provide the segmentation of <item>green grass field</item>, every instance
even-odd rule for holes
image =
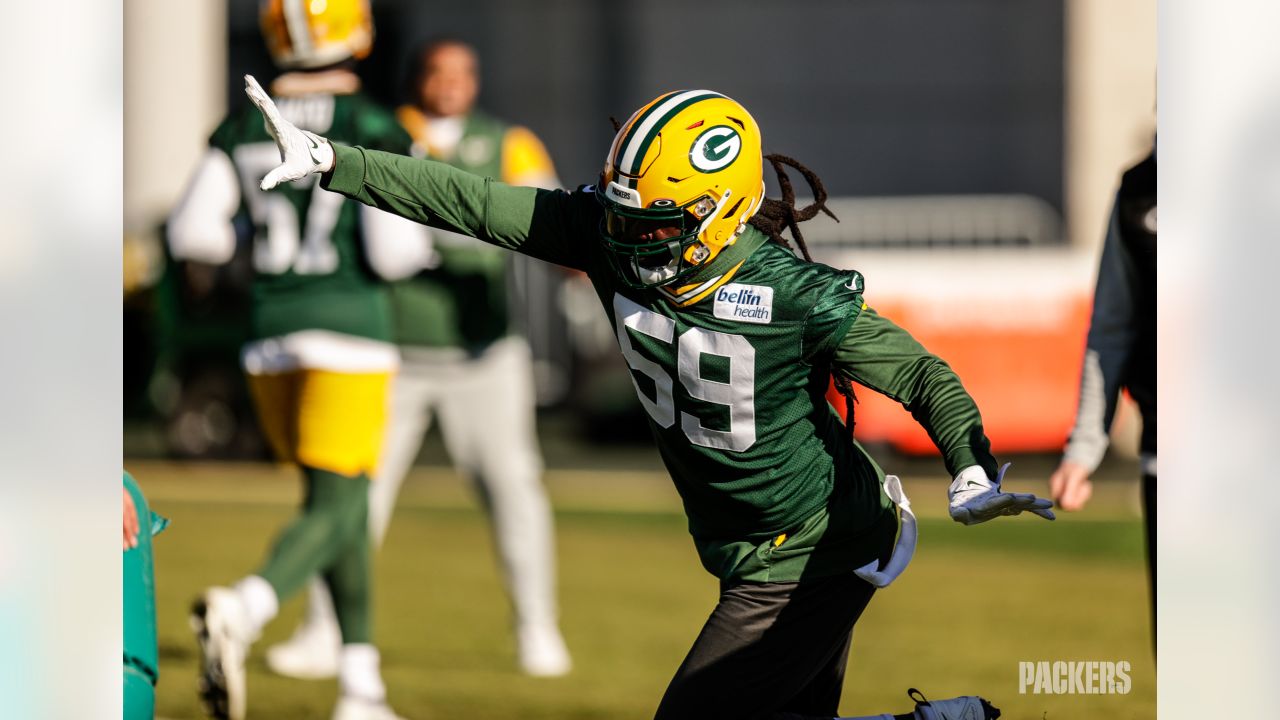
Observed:
[[[649,718],[674,670],[715,602],[717,583],[699,567],[677,499],[665,474],[651,470],[551,470],[546,477],[556,511],[563,627],[576,667],[568,678],[536,680],[516,672],[509,620],[485,518],[463,482],[448,469],[419,467],[408,480],[377,568],[376,631],[391,701],[409,719]],[[857,626],[841,713],[906,712],[909,685],[937,697],[978,693],[992,700],[1010,720],[1155,718],[1155,677],[1150,645],[1141,530],[1134,483],[1101,482],[1089,512],[1049,523],[1027,516],[966,529],[946,519],[943,479],[906,477],[907,488],[921,517],[921,547],[905,576],[875,598]],[[230,583],[256,567],[274,533],[290,515],[300,491],[292,471],[265,465],[183,465],[142,461],[128,463],[156,510],[173,521],[156,543],[161,673],[157,702],[159,718],[200,718],[195,693],[196,652],[185,617],[192,598],[206,585]],[[259,651],[290,634],[302,610],[295,598],[267,630],[248,666],[250,718],[326,718],[336,694],[336,683],[288,680],[268,673]],[[1128,695],[1019,695],[1019,660],[1126,660],[1132,664],[1133,689]],[[1044,484],[1008,482],[1011,489],[1044,493]]]

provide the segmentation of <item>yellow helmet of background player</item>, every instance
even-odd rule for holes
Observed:
[[[360,59],[367,57],[372,47],[374,30],[368,0],[262,0],[260,12],[260,25],[269,51],[278,67],[289,69],[325,67],[351,58]]]
[[[623,124],[611,145],[595,195],[606,211],[600,231],[606,252],[621,280],[633,288],[653,288],[676,282],[713,260],[726,247],[734,243],[761,204],[764,194],[762,144],[758,125],[740,103],[707,89],[666,93],[642,107]]]

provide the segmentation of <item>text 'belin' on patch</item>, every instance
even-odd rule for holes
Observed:
[[[772,316],[773,287],[731,283],[718,289],[715,294],[713,313],[716,318],[762,324],[770,324]]]

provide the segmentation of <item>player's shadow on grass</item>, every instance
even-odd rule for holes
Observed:
[[[185,662],[194,660],[196,656],[196,650],[194,646],[186,644],[161,642],[158,646],[158,657],[160,661],[164,661]]]

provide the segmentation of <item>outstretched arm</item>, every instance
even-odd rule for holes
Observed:
[[[955,373],[944,361],[929,352],[907,332],[869,308],[865,308],[854,321],[834,353],[832,370],[841,376],[877,391],[901,403],[924,428],[942,453],[948,470],[954,478],[949,492],[952,519],[965,524],[975,524],[1002,515],[1012,515],[1027,511],[1053,520],[1052,503],[1029,494],[1000,492],[1000,484],[1004,471],[997,466],[984,431],[979,410]]]
[[[574,251],[575,242],[585,231],[582,212],[595,200],[576,198],[564,192],[512,186],[463,171],[440,162],[339,145],[334,147],[336,161],[334,170],[322,178],[322,186],[366,204],[424,224],[452,231],[547,261],[580,269],[583,253]]]
[[[511,186],[436,162],[360,148],[332,144],[324,138],[297,128],[282,117],[268,95],[251,76],[246,76],[246,93],[262,113],[281,154],[281,165],[267,174],[261,185],[266,189],[316,173],[322,174],[322,187],[417,222],[467,235],[551,262],[581,269],[584,254],[574,244],[594,227],[593,201],[584,195]]]

